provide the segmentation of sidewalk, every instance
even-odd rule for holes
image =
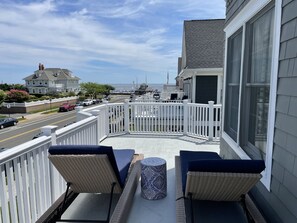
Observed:
[[[26,113],[22,113],[10,114],[11,115],[7,114],[2,114],[4,115],[12,117],[17,119],[24,118],[25,118],[24,120],[20,120],[20,122],[32,120],[45,117],[46,116],[51,115],[56,113],[45,114],[41,114],[44,112],[39,112],[37,113],[30,114]]]

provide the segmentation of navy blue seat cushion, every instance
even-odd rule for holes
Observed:
[[[129,168],[135,152],[133,149],[114,149],[113,151],[115,156],[116,162],[119,172],[121,180],[121,184],[124,185],[127,177]]]
[[[112,167],[118,180],[121,185],[120,185],[123,189],[125,182],[128,172],[130,164],[133,158],[133,155],[135,151],[131,149],[117,150],[117,156],[114,152],[113,148],[110,146],[85,145],[84,145],[56,145],[50,147],[48,152],[52,155],[67,155],[74,154],[72,155],[93,154],[106,154],[108,157]]]
[[[180,153],[181,172],[182,176],[182,183],[183,191],[185,191],[186,182],[187,178],[188,166],[189,162],[197,160],[217,160],[222,158],[216,153],[214,152],[192,151],[189,151],[181,150]]]

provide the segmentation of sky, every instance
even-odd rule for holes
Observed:
[[[34,73],[40,63],[44,64],[44,68],[62,68],[71,70],[74,75],[80,78],[80,82],[94,82],[102,84],[112,84],[153,83],[162,84],[167,82],[167,72],[169,76],[169,82],[174,84],[177,73],[177,58],[181,56],[183,24],[184,20],[213,19],[220,19],[225,18],[225,0],[94,0],[0,0],[0,83],[17,83],[24,84],[24,78]]]

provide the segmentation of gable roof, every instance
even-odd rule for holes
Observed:
[[[30,75],[23,79],[24,80],[53,80],[51,81],[58,80],[66,80],[64,79],[72,80],[79,80],[81,79],[73,75],[71,71],[67,69],[55,68],[47,68],[43,70],[37,70],[33,73],[35,74]]]
[[[215,19],[213,20],[196,20],[184,21],[184,54],[186,58],[182,58],[186,60],[183,68],[188,68],[192,69],[199,68],[223,68],[224,48],[225,35],[223,30],[225,19]]]

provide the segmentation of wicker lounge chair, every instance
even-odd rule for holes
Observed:
[[[110,194],[108,214],[106,212],[106,219],[98,222],[125,222],[127,217],[140,176],[140,166],[139,162],[134,163],[133,167],[131,169],[130,165],[134,155],[134,150],[130,149],[117,150],[113,150],[112,147],[105,146],[75,145],[62,145],[58,146],[51,146],[49,149],[49,158],[53,164],[65,180],[67,183],[67,190],[52,206],[37,222],[48,222],[65,221],[61,219],[61,217],[64,212],[73,201],[79,193],[95,193]],[[114,194],[120,194],[120,197],[113,211],[111,211],[112,203],[112,198]],[[93,220],[87,220],[67,219],[68,223],[70,221],[88,222]],[[128,177],[128,171],[130,167],[130,172]]]
[[[261,179],[261,173],[265,167],[264,161],[260,160],[223,160],[217,153],[209,152],[180,151],[180,156],[176,156],[175,160],[176,174],[176,219],[178,223],[195,222],[194,216],[193,203],[195,200],[201,202],[223,203],[235,203],[232,201],[240,202],[243,208],[242,213],[246,213],[246,216],[242,216],[248,221],[259,222],[266,222],[247,194],[252,187]],[[215,210],[213,210],[211,215],[215,216]],[[186,210],[188,206],[190,210]]]

